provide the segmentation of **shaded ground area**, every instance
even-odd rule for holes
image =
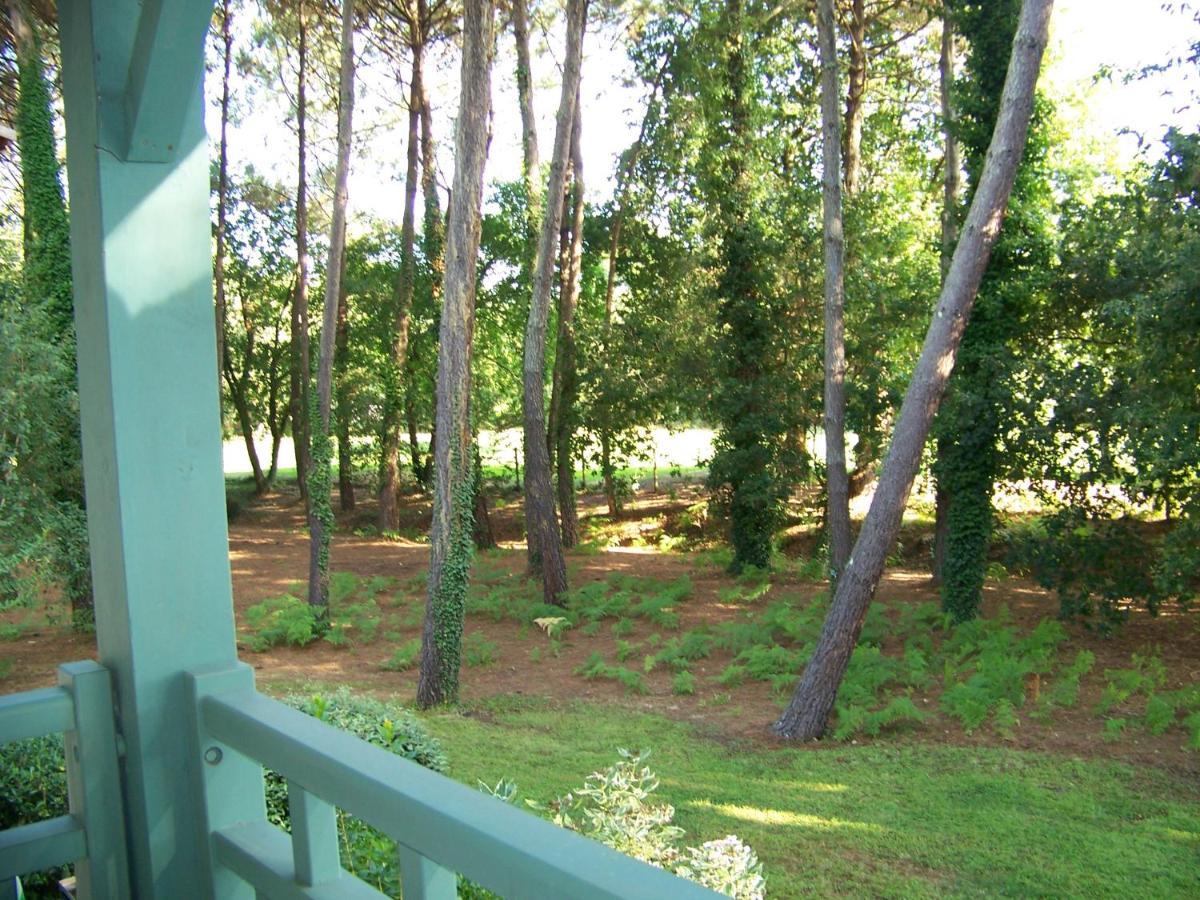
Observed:
[[[595,626],[568,629],[554,640],[534,626],[504,617],[503,606],[537,594],[524,580],[518,507],[501,505],[492,516],[502,547],[477,559],[463,675],[463,698],[470,707],[504,696],[606,701],[627,709],[660,713],[689,724],[719,740],[775,744],[766,729],[784,704],[794,679],[785,673],[769,681],[725,679],[735,654],[718,648],[687,663],[692,693],[682,692],[677,669],[644,663],[677,637],[747,620],[781,600],[800,610],[821,599],[825,586],[801,560],[759,584],[738,583],[723,571],[718,553],[663,551],[689,532],[703,530],[702,496],[680,486],[670,494],[642,495],[616,523],[603,514],[602,497],[584,496],[581,507],[588,543],[568,556],[573,588],[600,582],[621,585],[619,575],[663,585],[688,583],[687,596],[666,612],[679,618],[670,628],[638,617],[605,618]],[[340,683],[408,703],[415,693],[416,674],[396,654],[419,635],[429,548],[422,540],[428,520],[428,501],[417,495],[408,500],[399,534],[381,538],[373,528],[374,506],[369,500],[341,520],[331,563],[350,610],[340,646],[320,640],[303,647],[280,646],[253,653],[245,611],[254,605],[290,592],[302,596],[307,564],[307,539],[299,497],[286,489],[245,507],[230,527],[231,560],[239,629],[247,641],[242,653],[265,686],[291,690],[311,682]],[[1138,726],[1115,730],[1108,720],[1140,717],[1146,698],[1134,696],[1100,716],[1095,710],[1107,685],[1105,670],[1128,669],[1134,654],[1161,658],[1168,692],[1200,683],[1200,616],[1169,606],[1155,618],[1136,610],[1122,630],[1107,638],[1072,624],[1061,652],[1068,658],[1083,648],[1096,655],[1094,667],[1080,682],[1078,703],[1039,718],[1017,708],[1018,724],[1002,734],[988,725],[970,732],[939,711],[940,678],[910,690],[909,697],[926,720],[886,733],[874,741],[1004,746],[1154,765],[1188,775],[1200,774],[1200,757],[1179,727],[1155,735]],[[59,625],[33,624],[14,630],[10,614],[8,640],[0,644],[9,672],[0,685],[8,691],[51,683],[56,662],[93,653],[91,640]],[[911,550],[888,572],[878,594],[886,654],[904,653],[900,622],[938,597],[918,563],[923,539],[914,531],[901,544]],[[984,615],[995,618],[1005,606],[1017,631],[1029,631],[1057,610],[1057,600],[1024,578],[988,579]],[[609,671],[626,669],[626,679],[579,674],[600,658]],[[1042,687],[1035,677],[1026,689],[1035,699]],[[791,544],[802,551],[807,545],[801,533]]]

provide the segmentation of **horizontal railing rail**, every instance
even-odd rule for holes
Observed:
[[[212,826],[212,859],[267,896],[288,898],[383,896],[342,870],[338,861],[335,809],[342,809],[398,841],[404,898],[455,898],[458,873],[506,898],[572,898],[578,900],[613,898],[675,898],[693,900],[722,896],[694,883],[631,858],[386,751],[249,689],[197,696],[201,743],[197,753],[210,767],[219,766],[227,750],[281,773],[288,783],[292,835],[262,821],[236,821]]]
[[[0,697],[0,745],[62,733],[68,786],[68,814],[0,830],[0,898],[17,895],[16,877],[74,863],[79,896],[104,900],[129,897],[129,889],[110,675],[104,667],[90,660],[59,666],[57,687],[35,690]]]

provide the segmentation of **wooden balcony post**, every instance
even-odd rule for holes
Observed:
[[[202,82],[204,37],[211,14],[211,0],[63,0],[59,6],[66,116],[72,247],[84,462],[99,652],[114,677],[132,894],[144,898],[192,895],[207,858],[203,802],[192,788],[201,762],[194,748],[194,712],[185,670],[232,668],[236,661],[222,466],[212,298],[208,149],[204,131]],[[248,818],[261,809],[261,798],[233,796],[222,802],[247,805]]]

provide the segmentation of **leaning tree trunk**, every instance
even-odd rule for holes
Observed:
[[[571,147],[572,171],[572,213],[562,266],[563,276],[560,283],[553,397],[551,415],[557,497],[563,546],[569,548],[578,545],[578,520],[573,479],[573,438],[576,420],[577,367],[574,320],[580,294],[584,208],[583,162],[581,148],[581,112],[577,96]]]
[[[824,352],[824,424],[826,443],[827,494],[827,523],[829,531],[829,560],[831,580],[836,580],[846,566],[851,547],[848,480],[845,449],[846,370],[844,320],[844,245],[841,178],[838,68],[834,0],[818,0],[817,15],[821,62],[821,104],[822,112],[825,293]]]
[[[229,0],[222,0],[221,32],[223,52],[222,89],[220,107],[220,125],[218,169],[217,225],[215,237],[214,272],[215,324],[216,328],[218,384],[225,371],[226,320],[225,251],[227,226],[228,170],[228,128],[230,101],[230,80],[232,57],[231,5]]]
[[[948,273],[957,235],[959,194],[961,185],[961,167],[955,131],[952,89],[954,78],[954,36],[950,5],[948,1],[943,8],[943,27],[939,68],[939,84],[945,147],[944,162],[941,250],[941,274],[943,283]],[[935,479],[935,527],[932,557],[932,584],[941,585],[949,530],[947,514],[950,506],[949,495],[942,478]],[[939,440],[937,454],[938,458],[942,458],[942,446]]]
[[[428,597],[423,630],[417,701],[422,708],[455,700],[458,695],[461,643],[467,587],[473,547],[473,471],[468,409],[481,200],[490,107],[490,57],[494,11],[490,0],[465,0],[460,103],[455,142],[456,160],[446,246],[442,312],[440,317],[437,386],[436,459]]]
[[[326,284],[319,352],[315,426],[312,445],[312,466],[309,473],[309,508],[310,552],[308,604],[319,611],[318,618],[323,621],[327,617],[329,596],[329,553],[334,521],[331,497],[331,472],[332,452],[331,429],[333,363],[344,257],[354,91],[354,0],[341,0],[341,52],[339,72],[338,147],[331,229],[326,271]]]
[[[546,441],[544,388],[545,346],[555,258],[554,250],[562,214],[565,178],[581,70],[582,42],[586,19],[587,0],[570,0],[567,11],[567,48],[564,60],[561,99],[556,121],[556,133],[525,338],[523,373],[523,412],[526,479],[526,525],[530,538],[530,571],[541,575],[545,603],[562,605],[567,587],[565,563],[555,508],[555,501]]]
[[[998,119],[983,172],[900,412],[878,487],[851,558],[839,581],[819,640],[788,707],[772,728],[783,737],[806,740],[822,736],[888,553],[894,544],[928,432],[943,393],[992,249],[998,236],[1029,129],[1036,82],[1045,45],[1053,0],[1024,0]]]
[[[404,376],[408,348],[412,304],[415,286],[415,205],[418,186],[421,105],[423,96],[423,46],[418,39],[412,42],[412,73],[409,102],[407,164],[404,207],[401,232],[401,260],[394,300],[394,317],[384,405],[384,435],[378,510],[380,531],[396,531],[399,526],[399,499],[401,424],[401,381]]]
[[[290,401],[293,439],[298,486],[307,510],[309,503],[308,479],[309,461],[309,400],[310,368],[307,242],[308,235],[307,194],[306,76],[307,60],[307,25],[303,0],[299,0],[298,13],[297,134],[298,138],[296,210],[295,214],[296,278],[291,313],[291,348]]]

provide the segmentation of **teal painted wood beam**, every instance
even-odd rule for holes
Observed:
[[[205,36],[211,20],[213,3],[209,0],[143,0],[130,59],[124,93],[126,136],[125,159],[132,161],[165,161],[173,158],[182,132],[184,115],[200,81],[202,72],[180,73],[179,59],[194,59],[199,52],[202,56]]]
[[[83,454],[100,659],[113,675],[118,701],[118,726],[125,749],[121,764],[132,894],[141,898],[172,897],[198,881],[207,867],[203,802],[190,787],[198,761],[193,754],[194,714],[185,670],[233,667],[236,655],[224,498],[211,284],[208,152],[203,125],[203,42],[199,41],[155,72],[171,84],[160,89],[183,98],[179,105],[180,129],[173,160],[166,162],[125,161],[112,143],[126,125],[123,95],[140,26],[139,4],[125,0],[65,0],[58,6],[62,51]],[[193,2],[196,16],[208,2]]]

